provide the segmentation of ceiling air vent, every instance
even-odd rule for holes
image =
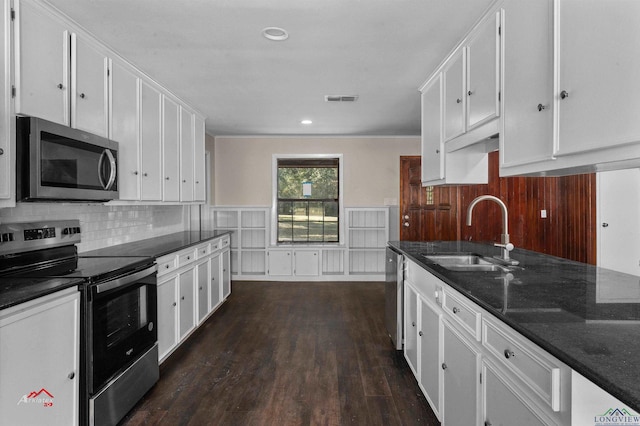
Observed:
[[[326,95],[325,97],[325,101],[328,102],[354,102],[358,99],[358,95]]]

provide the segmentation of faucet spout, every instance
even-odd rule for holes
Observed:
[[[496,197],[491,195],[484,195],[476,197],[469,205],[467,212],[467,226],[471,226],[472,222],[472,213],[475,206],[480,202],[486,200],[492,201],[499,205],[502,211],[502,226],[501,243],[495,245],[502,248],[502,255],[501,260],[508,264],[516,265],[520,262],[510,259],[509,252],[515,247],[509,242],[508,223],[508,211],[506,206],[503,201]]]

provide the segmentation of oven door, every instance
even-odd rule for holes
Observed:
[[[106,282],[90,285],[89,321],[87,333],[89,395],[94,395],[113,378],[132,364],[153,346],[157,340],[157,308],[156,265],[147,269]]]

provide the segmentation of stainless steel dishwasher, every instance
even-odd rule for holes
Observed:
[[[402,350],[403,344],[403,289],[404,267],[404,255],[387,246],[386,254],[385,313],[385,326],[396,350]]]

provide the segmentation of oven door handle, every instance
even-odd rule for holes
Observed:
[[[148,268],[126,276],[100,284],[96,285],[95,289],[95,293],[99,294],[118,288],[126,286],[135,282],[147,276],[151,275],[157,271],[157,265],[154,265]]]

